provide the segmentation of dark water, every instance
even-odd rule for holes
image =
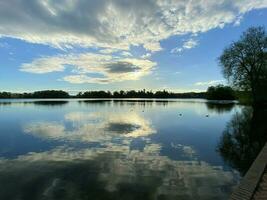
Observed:
[[[266,129],[264,119],[267,115],[262,111],[255,111],[250,108],[233,104],[218,104],[201,100],[140,101],[132,100],[73,100],[47,101],[19,100],[7,101],[1,100],[0,105],[0,199],[11,200],[46,200],[50,199],[63,200],[73,200],[94,199],[98,200],[119,199],[123,200],[134,199],[142,200],[151,199],[200,199],[227,199],[232,190],[238,183],[263,145],[266,137],[263,133]],[[251,135],[251,129],[256,133]]]

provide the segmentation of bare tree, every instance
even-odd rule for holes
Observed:
[[[223,70],[224,75],[235,88],[242,90],[246,90],[251,92],[253,102],[257,104],[258,103],[266,101],[267,79],[267,36],[264,27],[251,27],[245,32],[237,42],[233,42],[230,46],[225,49],[219,60]]]

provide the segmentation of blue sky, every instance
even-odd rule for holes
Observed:
[[[217,59],[225,48],[233,41],[237,40],[246,29],[251,26],[267,26],[267,0],[245,0],[239,1],[221,0],[216,2],[212,0],[201,1],[169,0],[164,1],[150,0],[101,0],[97,1],[73,0],[63,0],[57,1],[45,0],[41,1],[27,0],[11,0],[0,3],[0,91],[8,91],[17,92],[50,89],[62,89],[73,93],[86,90],[113,90],[147,89],[156,90],[167,89],[175,92],[198,91],[204,91],[208,86],[226,82],[221,74]]]

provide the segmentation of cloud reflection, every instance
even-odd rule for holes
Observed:
[[[9,177],[9,181],[5,184],[5,191],[0,194],[11,199],[28,196],[29,188],[35,188],[38,181],[42,183],[38,185],[38,192],[32,194],[37,199],[70,199],[74,197],[78,199],[83,199],[87,196],[91,196],[94,199],[138,199],[138,197],[144,199],[160,199],[158,198],[170,199],[176,198],[191,199],[223,199],[227,198],[226,194],[232,189],[234,181],[234,174],[223,170],[220,166],[212,166],[205,162],[199,161],[174,161],[165,156],[160,156],[160,145],[148,143],[143,151],[135,150],[131,151],[128,145],[118,145],[111,143],[105,148],[75,149],[64,146],[46,152],[38,153],[32,153],[21,156],[13,160],[0,160],[0,184],[4,181],[5,174]],[[12,192],[14,184],[16,187],[16,193]]]
[[[110,140],[113,138],[132,138],[143,137],[148,136],[156,132],[152,127],[151,123],[136,113],[127,113],[127,118],[125,113],[112,113],[108,112],[102,113],[97,112],[93,113],[77,112],[72,112],[65,115],[64,122],[60,122],[62,123],[48,121],[34,122],[28,124],[24,126],[24,132],[34,135],[34,136],[46,139],[54,139],[75,140],[79,140],[85,142],[101,142]],[[66,126],[69,122],[72,126]]]
[[[48,151],[27,153],[14,159],[0,159],[0,185],[4,185],[0,193],[0,199],[25,199],[46,200],[55,199],[59,200],[72,199],[109,199],[186,199],[190,200],[200,199],[226,199],[235,185],[239,175],[234,171],[227,171],[221,166],[214,166],[199,159],[193,147],[180,144],[174,142],[170,144],[174,149],[181,150],[188,159],[180,160],[173,160],[169,157],[162,155],[162,144],[153,142],[150,136],[156,132],[151,122],[133,111],[125,112],[114,110],[115,111],[89,112],[68,112],[61,121],[36,121],[24,125],[24,132],[43,139],[50,140],[78,141],[87,143],[83,145],[73,145],[68,142],[64,142],[64,146],[58,146]],[[142,139],[142,148],[131,148],[132,142]],[[87,145],[90,141],[94,144]]]

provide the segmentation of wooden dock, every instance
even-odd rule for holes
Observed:
[[[259,154],[246,174],[232,194],[230,198],[230,200],[267,200],[267,142]]]
[[[258,186],[254,195],[253,196],[253,200],[267,200],[267,168],[266,168],[262,177]]]

